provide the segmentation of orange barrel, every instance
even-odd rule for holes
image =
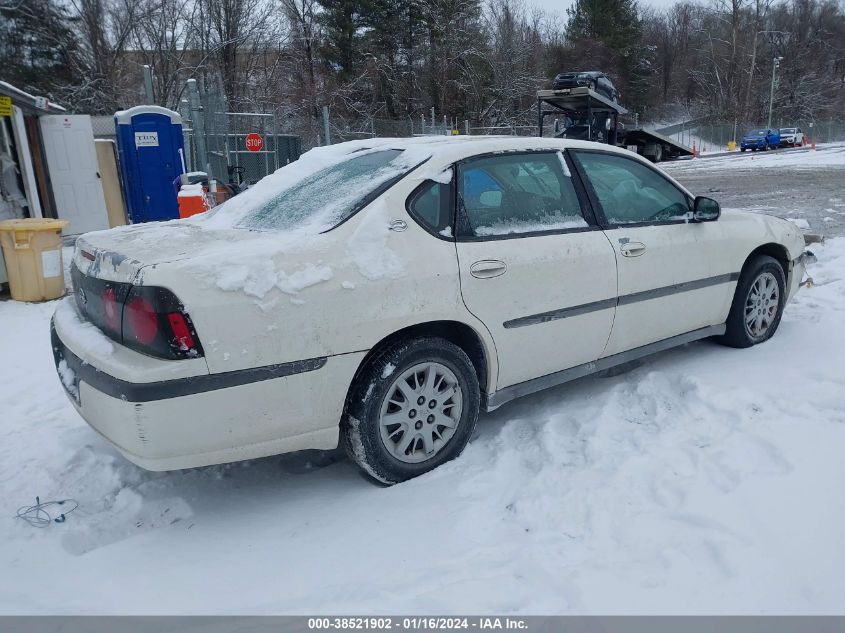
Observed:
[[[205,192],[201,184],[186,184],[181,186],[178,196],[179,217],[183,219],[207,211],[208,209],[205,196]]]

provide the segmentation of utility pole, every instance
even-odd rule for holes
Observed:
[[[328,106],[323,105],[322,108],[322,112],[324,131],[325,145],[332,145],[330,130],[330,121],[329,110]]]
[[[193,167],[194,169],[201,168],[205,168],[209,179],[212,177],[211,170],[211,165],[207,162],[208,158],[207,154],[203,107],[200,102],[199,92],[196,79],[191,78],[187,80],[187,86],[188,90],[194,141],[195,141],[197,152],[197,161],[198,165]]]
[[[155,104],[153,89],[152,74],[152,70],[150,65],[143,65],[143,74],[145,98],[145,102],[147,105],[151,105]]]
[[[767,127],[771,128],[772,123],[772,119],[773,101],[776,77],[776,72],[779,67],[782,57],[774,57],[773,60],[772,73],[772,77],[770,91],[770,98],[768,118],[768,122]]]

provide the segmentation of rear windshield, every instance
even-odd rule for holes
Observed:
[[[422,161],[403,157],[403,150],[389,149],[365,152],[312,174],[247,212],[236,222],[235,227],[248,229],[284,231],[308,226],[320,231],[329,230],[347,219],[363,206],[404,176]]]

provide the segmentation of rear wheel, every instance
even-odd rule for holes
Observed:
[[[758,256],[747,263],[738,282],[728,319],[726,334],[718,339],[723,343],[733,347],[744,348],[764,342],[773,336],[779,325],[786,299],[785,290],[786,283],[784,272],[778,261],[769,256]]]
[[[423,474],[456,457],[463,451],[475,427],[480,405],[480,394],[477,376],[472,362],[461,348],[441,338],[427,337],[394,343],[373,358],[359,376],[349,396],[341,430],[342,441],[348,455],[370,477],[383,484],[394,484]]]

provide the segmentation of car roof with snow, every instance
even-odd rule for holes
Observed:
[[[480,154],[514,151],[581,149],[594,149],[628,155],[632,155],[628,150],[610,145],[583,140],[535,137],[491,136],[428,136],[408,138],[378,138],[342,143],[331,147],[339,152],[351,154],[358,151],[382,148],[387,149],[416,150],[428,154],[438,163],[449,163]]]

